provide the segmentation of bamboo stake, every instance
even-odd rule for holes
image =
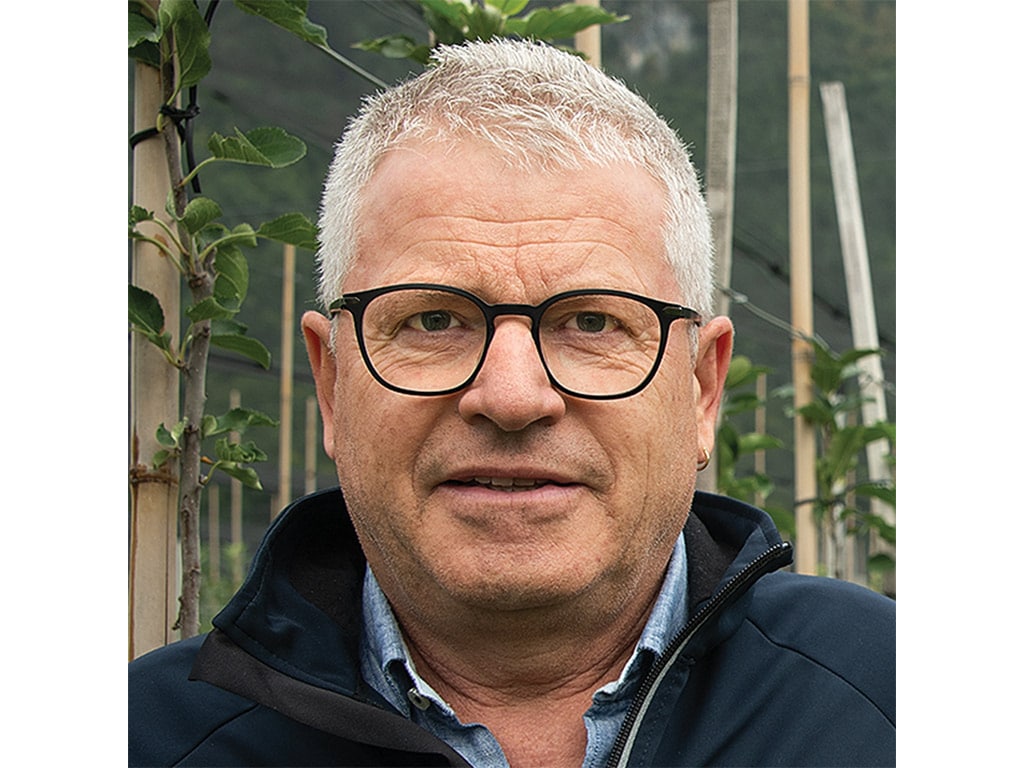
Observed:
[[[294,314],[295,246],[286,243],[284,247],[282,293],[282,320],[280,398],[279,465],[278,499],[271,510],[271,520],[290,501],[292,476],[292,425],[294,338],[295,329]]]
[[[715,281],[718,286],[729,288],[731,284],[732,247],[736,148],[738,53],[738,23],[737,0],[708,0],[708,60],[707,183],[707,199],[711,215],[716,253]],[[727,316],[730,304],[728,292],[718,291],[716,313]]]
[[[134,338],[130,339],[131,479],[131,518],[129,572],[129,659],[178,639],[173,627],[177,612],[178,578],[177,530],[178,479],[172,472],[156,471],[148,464],[159,447],[154,436],[160,423],[170,426],[178,421],[179,391],[177,371],[147,342]],[[176,319],[180,314],[180,279],[178,271],[151,244],[135,241],[133,245],[132,282],[157,296],[169,322],[168,330],[177,337]],[[155,138],[141,142],[134,150],[133,202],[162,215],[171,185],[162,140]],[[153,127],[163,97],[159,70],[139,63],[135,64],[134,129],[141,130]]]
[[[730,288],[731,274],[737,99],[737,53],[738,25],[737,0],[708,0],[708,88],[706,194],[711,217],[716,255],[715,284],[723,288]],[[713,451],[707,469],[698,475],[697,488],[709,492],[717,491],[717,453]],[[720,315],[729,315],[729,293],[721,290],[717,292],[715,312]]]
[[[869,260],[857,176],[855,156],[843,83],[833,82],[820,85],[841,244],[850,310],[854,347],[864,349],[878,349],[879,343]],[[865,399],[861,408],[861,423],[868,425],[887,420],[887,407],[884,389],[884,377],[880,355],[872,355],[858,361],[861,390]],[[890,452],[888,441],[878,439],[866,447],[869,476],[872,481],[891,480],[891,470],[887,460]],[[894,526],[895,514],[891,507],[877,499],[871,499],[871,512]],[[890,545],[876,537],[871,549],[894,554]],[[895,592],[895,583],[888,587]]]
[[[791,277],[791,323],[793,327],[792,358],[795,408],[799,409],[813,400],[813,383],[811,377],[813,350],[809,340],[813,335],[810,198],[809,127],[809,17],[808,0],[789,0],[788,26],[789,48],[789,214]],[[816,497],[816,436],[812,426],[799,416],[794,419],[794,488],[796,528],[796,571],[807,574],[816,573],[818,564],[818,534],[811,501]]]
[[[587,62],[598,69],[602,68],[601,31],[601,25],[594,25],[576,33],[574,42],[575,48],[587,56]],[[600,0],[576,0],[578,5],[600,6]]]
[[[767,398],[767,374],[763,372],[758,375],[756,385],[756,393],[759,403],[755,410],[755,432],[759,435],[765,435],[767,431],[767,410],[764,404]],[[762,475],[766,473],[766,450],[759,449],[754,452],[754,472]],[[766,500],[763,494],[759,490],[755,495],[755,504],[760,507],[764,506]]]
[[[822,83],[820,87],[823,104],[841,245],[850,307],[853,341],[856,348],[878,349],[879,343],[865,232],[857,179],[856,164],[843,83]],[[859,360],[858,366],[862,371],[861,388],[868,400],[862,404],[862,423],[868,425],[887,419],[887,407],[883,388],[884,376],[879,354]],[[889,469],[884,457],[888,455],[887,441],[878,441],[868,446],[878,450],[868,452],[870,475],[872,480],[889,479]]]

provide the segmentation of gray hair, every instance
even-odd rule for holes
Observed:
[[[665,257],[673,268],[685,302],[707,318],[713,313],[713,251],[710,218],[688,150],[668,124],[638,95],[577,57],[545,45],[522,41],[499,40],[436,48],[433,65],[426,72],[398,86],[368,97],[338,144],[325,185],[320,211],[319,296],[324,306],[337,297],[356,254],[361,193],[385,153],[403,144],[419,141],[444,143],[467,135],[484,142],[514,167],[571,169],[624,162],[646,170],[666,189]]]

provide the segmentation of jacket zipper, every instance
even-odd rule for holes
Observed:
[[[788,564],[792,558],[792,546],[787,541],[774,545],[760,554],[740,572],[730,579],[724,587],[695,614],[672,640],[642,681],[616,737],[607,764],[610,768],[619,768],[625,765],[635,737],[634,730],[649,705],[651,696],[664,674],[692,637],[704,626],[738,599],[750,586],[764,575]]]

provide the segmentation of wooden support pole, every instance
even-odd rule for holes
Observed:
[[[864,349],[878,349],[879,343],[869,261],[858,184],[854,151],[843,83],[822,83],[820,90],[822,98],[834,193],[850,310],[854,347]],[[884,381],[880,355],[873,355],[861,359],[858,364],[862,372],[860,384],[867,401],[862,404],[862,423],[868,425],[888,419],[883,385]],[[869,445],[879,450],[868,453],[871,480],[889,479],[889,469],[884,457],[889,454],[886,441],[878,441]]]
[[[737,0],[708,0],[708,85],[706,195],[712,222],[713,241],[716,255],[714,280],[717,286],[728,289],[731,283],[732,241],[736,142],[738,33]],[[717,453],[713,452],[707,469],[698,475],[697,489],[710,492],[717,492]],[[714,311],[719,315],[729,315],[729,299],[727,291],[717,291]]]
[[[130,458],[131,505],[129,569],[129,659],[178,639],[172,628],[177,616],[179,585],[177,529],[178,479],[172,472],[155,470],[151,465],[153,455],[160,447],[154,436],[160,423],[172,427],[179,419],[179,384],[177,372],[150,343],[136,336],[130,339],[130,407],[131,415]],[[176,319],[180,314],[180,274],[153,244],[133,242],[132,283],[158,297],[168,322],[168,331],[180,342]],[[171,183],[162,138],[156,137],[139,143],[134,150],[133,202],[163,217]],[[154,127],[163,98],[159,70],[136,62],[134,88],[134,127],[137,132]],[[139,229],[160,238],[160,230],[151,224],[142,224]]]
[[[281,349],[279,451],[279,470],[278,497],[270,512],[272,520],[291,499],[292,469],[292,421],[295,317],[294,304],[295,264],[295,246],[287,243],[284,247],[282,290],[282,326]]]
[[[706,184],[708,204],[712,219],[713,237],[716,252],[715,281],[718,286],[729,289],[731,282],[732,247],[736,148],[738,57],[738,21],[737,0],[708,0],[708,92]],[[729,315],[729,295],[720,290],[716,297],[716,314]]]
[[[851,129],[843,84],[831,81],[820,86],[841,245],[851,318],[853,344],[858,349],[877,349],[879,344],[873,292]],[[859,359],[860,385],[864,400],[861,409],[862,424],[869,425],[888,419],[884,387],[884,377],[880,354]],[[869,479],[873,481],[893,480],[888,459],[890,448],[887,440],[877,440],[866,446]],[[895,526],[895,513],[891,507],[877,499],[871,499],[871,512]],[[879,539],[871,544],[873,549],[893,554],[891,545]],[[886,586],[889,591],[895,592],[895,582]]]
[[[792,345],[792,362],[794,393],[794,406],[797,410],[813,400],[813,385],[811,375],[813,348],[808,340],[813,337],[813,311],[811,249],[809,128],[810,84],[809,61],[809,15],[808,0],[789,0],[788,14],[789,67],[789,220],[791,287],[791,324],[794,330]],[[811,501],[816,497],[816,436],[813,426],[798,415],[794,420],[794,489],[796,529],[796,546],[795,565],[798,573],[811,574],[817,572],[819,559],[817,530]]]
[[[598,69],[602,68],[601,33],[601,25],[594,25],[577,33],[574,42],[575,48],[587,56],[587,62]],[[600,0],[576,0],[578,5],[600,6]]]

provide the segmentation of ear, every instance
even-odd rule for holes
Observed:
[[[719,316],[711,319],[700,329],[697,354],[694,368],[696,421],[699,441],[698,447],[706,447],[709,451],[713,450],[717,433],[717,419],[722,400],[726,378],[731,360],[733,340],[733,326],[727,317]]]
[[[335,388],[337,373],[336,361],[331,344],[331,321],[319,312],[309,311],[302,316],[301,325],[305,340],[308,358],[316,385],[317,396],[323,425],[323,445],[328,456],[334,458],[333,419]]]

